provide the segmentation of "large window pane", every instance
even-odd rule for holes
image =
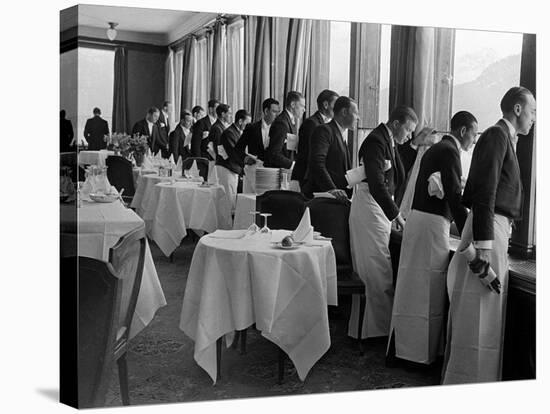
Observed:
[[[456,30],[456,36],[454,67],[452,113],[462,110],[466,110],[474,114],[478,120],[480,132],[494,124],[501,116],[500,101],[505,92],[511,87],[519,85],[522,41],[522,34],[499,32],[490,32],[467,30]]]
[[[351,22],[330,22],[330,52],[329,75],[329,88],[335,91],[340,95],[349,96],[350,72],[350,56],[351,34]]]
[[[100,108],[102,118],[108,122],[110,132],[111,130],[114,78],[114,51],[112,50],[85,48],[80,47],[78,50],[78,106],[77,127],[75,133],[79,138],[83,137],[83,133],[86,120],[93,116],[93,108],[97,107]]]

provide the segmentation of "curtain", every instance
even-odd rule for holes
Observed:
[[[174,100],[173,105],[175,113],[174,121],[179,122],[182,106],[182,88],[183,66],[183,50],[179,50],[175,53],[174,60],[174,72],[175,76],[174,85]]]
[[[257,120],[261,118],[262,111],[261,107],[263,100],[270,96],[271,76],[271,55],[270,50],[271,36],[271,18],[267,17],[257,17],[257,22],[255,43],[253,71],[251,88],[250,93],[251,98],[250,111],[253,119]]]
[[[312,29],[310,55],[310,63],[305,90],[306,104],[306,116],[311,116],[317,109],[317,105],[316,100],[319,93],[323,90],[329,88],[329,72],[330,50],[330,21],[326,20],[314,20],[312,24]]]
[[[227,26],[226,36],[227,46],[227,75],[226,80],[227,98],[227,102],[233,109],[234,114],[239,109],[244,108],[243,87],[243,79],[244,57],[243,52],[244,46],[242,42],[243,21],[240,20]]]
[[[181,101],[181,105],[180,109],[190,109],[195,105],[194,86],[194,78],[196,75],[194,60],[195,48],[195,38],[189,37],[184,41],[183,50],[182,75]]]
[[[226,91],[226,84],[225,80],[226,72],[226,57],[225,36],[226,26],[220,22],[217,22],[214,27],[212,39],[212,58],[210,67],[211,71],[210,99],[217,99],[224,103],[227,102]]]
[[[212,28],[205,34],[206,42],[206,65],[205,69],[206,73],[206,82],[207,100],[211,99],[210,95],[212,88],[212,75],[213,53],[213,37],[214,39]],[[214,98],[219,100],[219,97]]]
[[[270,96],[279,101],[282,109],[284,104],[285,92],[285,79],[286,69],[288,40],[290,23],[291,19],[287,18],[274,17],[272,20],[271,58],[271,81]]]
[[[113,102],[112,125],[111,132],[125,133],[130,132],[130,128],[128,124],[129,119],[128,114],[128,100],[127,96],[128,90],[128,72],[127,55],[126,50],[122,47],[115,47],[114,72],[114,87]]]
[[[209,76],[207,56],[207,38],[204,37],[197,41],[196,64],[194,70],[197,76],[195,81],[196,87],[196,98],[194,104],[197,105],[201,105],[205,110],[207,109],[208,95],[208,84],[207,80]]]
[[[259,18],[255,16],[243,16],[244,22],[244,76],[243,89],[244,99],[243,106],[251,112],[254,122],[254,113],[251,106],[251,99],[253,87],[253,79],[255,55],[256,33],[257,23]]]
[[[284,88],[284,95],[292,90],[304,92],[309,68],[310,49],[311,45],[312,20],[300,19],[291,19],[289,24],[287,45],[286,66]]]
[[[175,81],[175,55],[171,47],[165,63],[165,100],[172,102],[171,108],[171,112],[168,114],[172,131],[175,127],[177,122],[179,122],[179,114],[176,120],[175,103],[176,90]]]

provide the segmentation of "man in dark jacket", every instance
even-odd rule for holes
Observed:
[[[66,111],[61,109],[60,114],[60,152],[68,152],[75,151],[76,147],[72,145],[72,142],[74,137],[74,133],[71,121],[66,118]]]
[[[170,133],[169,140],[169,144],[170,154],[172,154],[175,162],[177,162],[179,157],[182,156],[182,161],[191,156],[191,130],[193,119],[191,113],[184,111],[180,117],[180,121],[174,130]]]
[[[88,143],[88,150],[100,150],[106,148],[106,142],[104,136],[109,134],[109,129],[107,121],[101,118],[101,110],[97,107],[93,109],[93,118],[87,119],[84,130],[84,137]]]
[[[248,153],[255,156],[262,161],[265,161],[265,151],[269,144],[269,132],[273,122],[279,113],[279,102],[272,98],[268,98],[262,102],[262,119],[254,123],[247,125],[238,143],[239,148],[243,151],[246,149]]]
[[[296,163],[293,169],[291,179],[299,181],[300,188],[304,188],[305,179],[308,167],[308,161],[311,137],[313,132],[317,126],[327,123],[333,118],[334,114],[333,108],[338,97],[337,93],[331,90],[326,89],[321,92],[317,99],[318,110],[310,117],[306,119],[300,127],[299,132],[298,150],[297,154]]]
[[[160,151],[163,158],[169,158],[169,145],[167,139],[165,142],[160,133],[157,123],[159,116],[159,109],[155,107],[148,108],[145,118],[137,122],[132,129],[132,135],[139,134],[148,137],[148,145],[154,155]]]
[[[220,140],[221,136],[224,131],[231,123],[232,114],[230,106],[225,104],[219,104],[216,108],[217,119],[210,129],[208,138],[208,145],[207,150],[209,154],[212,159],[217,160],[217,155],[218,147],[220,144]]]
[[[162,136],[162,140],[168,142],[168,137],[171,131],[171,127],[169,115],[171,111],[171,104],[169,101],[165,101],[159,113],[159,118],[157,122],[157,127],[158,125],[160,135]]]
[[[297,140],[297,122],[302,116],[305,110],[305,100],[303,96],[300,92],[292,91],[287,94],[285,101],[285,108],[279,116],[274,121],[270,128],[269,135],[269,145],[265,154],[265,167],[292,169],[294,163],[292,159],[293,157],[287,149],[286,142],[288,139]]]
[[[217,121],[216,110],[217,106],[220,104],[218,100],[213,99],[208,102],[208,115],[195,122],[192,128],[192,140],[191,149],[193,157],[203,157],[212,160],[216,160],[208,153],[208,139],[210,128]]]

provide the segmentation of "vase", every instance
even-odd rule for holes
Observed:
[[[140,167],[141,167],[144,160],[144,153],[133,152],[135,153],[133,155],[137,166]]]

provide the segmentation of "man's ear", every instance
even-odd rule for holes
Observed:
[[[522,111],[522,105],[520,103],[516,103],[514,106],[513,111],[516,116],[520,116]]]

